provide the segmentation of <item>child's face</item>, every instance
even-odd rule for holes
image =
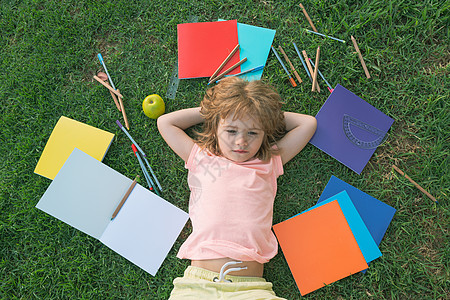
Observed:
[[[264,136],[264,132],[259,122],[250,117],[245,117],[247,118],[233,120],[233,115],[229,115],[228,118],[220,120],[217,132],[218,136],[218,144],[223,156],[235,162],[243,162],[253,158],[261,147]]]

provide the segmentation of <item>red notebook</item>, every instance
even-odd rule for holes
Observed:
[[[367,264],[339,205],[336,200],[274,225],[273,229],[298,287],[303,296],[324,286],[355,273],[368,268]]]
[[[237,20],[229,21],[207,22],[178,24],[177,28],[178,36],[178,75],[180,79],[187,78],[210,77],[227,57],[238,43]],[[240,61],[239,52],[236,52],[227,64],[221,69],[223,71]],[[238,67],[228,74],[236,74],[240,72],[240,67]]]

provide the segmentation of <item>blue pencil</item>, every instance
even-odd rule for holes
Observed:
[[[312,82],[312,78],[310,73],[307,67],[305,62],[302,57],[295,43],[293,42],[294,47],[302,63],[307,74],[310,79],[311,83]]]
[[[119,120],[116,120],[116,124],[118,125],[131,141],[136,147],[139,151],[144,157],[146,156],[142,149],[139,146],[131,136],[125,128],[120,122]]]
[[[227,76],[227,77],[238,76],[246,74],[252,72],[258,71],[263,69],[264,67],[264,65],[263,65],[241,72],[240,73]],[[222,80],[224,79],[219,79],[221,80],[216,81],[216,83],[221,81]]]
[[[328,38],[338,41],[343,42],[341,43],[346,43],[346,41],[339,39],[329,36],[316,32],[306,29],[305,29],[307,32],[322,36]]]
[[[134,153],[137,158],[142,171],[143,171],[144,175],[150,190],[155,190],[156,193],[158,191],[154,188],[154,184],[153,181],[149,175],[141,158],[134,144],[132,144],[132,148]]]
[[[295,87],[297,86],[296,82],[294,80],[291,76],[281,59],[279,55],[272,45],[271,48],[278,60],[282,66],[284,70],[287,74],[289,78],[289,80],[292,86]]]
[[[123,126],[120,122],[121,121],[116,120],[116,124],[118,125],[131,141],[142,155],[143,160],[145,161],[151,172],[154,179],[158,186],[160,190],[161,192],[162,190],[162,188],[160,184],[151,167],[146,158],[146,154],[143,151],[131,136],[128,132]]]
[[[161,186],[159,182],[150,165],[147,159],[145,158],[147,157],[143,157],[143,158],[147,165],[157,185],[161,192],[162,191],[163,191]]]
[[[115,86],[114,85],[107,69],[101,54],[99,52],[98,55],[97,55],[101,63],[102,64],[107,75],[110,83],[114,90],[116,90]]]
[[[320,71],[318,68],[318,72],[321,77],[326,83],[330,92],[330,94],[333,90],[333,88],[331,86]],[[312,66],[315,68],[315,66],[311,59],[309,59]]]

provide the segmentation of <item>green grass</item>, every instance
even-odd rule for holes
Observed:
[[[117,134],[104,160],[106,164],[132,179],[140,169],[129,148],[129,142],[114,123],[121,118],[105,88],[91,78],[101,69],[96,54],[102,53],[115,84],[123,93],[133,136],[145,150],[165,189],[164,198],[186,211],[189,195],[183,163],[168,147],[158,133],[155,122],[142,113],[141,104],[145,96],[154,93],[165,96],[177,54],[177,25],[196,15],[200,22],[237,18],[239,22],[277,30],[274,46],[282,45],[303,78],[307,78],[291,42],[314,58],[316,46],[321,45],[320,68],[332,85],[339,83],[396,120],[386,143],[379,147],[360,176],[311,145],[285,167],[285,174],[279,180],[279,190],[274,210],[274,222],[278,223],[311,206],[316,202],[332,174],[398,209],[380,246],[383,256],[372,263],[366,275],[356,274],[309,294],[306,298],[351,299],[449,299],[449,145],[450,133],[449,88],[449,1],[302,1],[318,30],[323,33],[350,41],[344,44],[302,32],[301,28],[310,28],[296,1],[121,1],[4,1],[0,3],[0,245],[0,298],[37,298],[132,299],[137,298],[166,299],[172,288],[172,280],[182,274],[188,263],[174,256],[191,229],[185,228],[154,278],[93,238],[34,208],[51,181],[32,173],[49,136],[59,117],[63,115]],[[291,87],[274,55],[270,53],[263,77],[276,86],[285,101],[285,109],[315,115],[328,96],[324,83],[320,81],[323,93],[311,93],[307,81],[295,88]],[[277,295],[296,300],[300,295],[281,251],[265,268],[265,278],[273,283]],[[181,80],[175,100],[165,99],[167,112],[198,105],[206,87],[206,79]],[[435,204],[405,179],[390,169],[394,163],[439,200],[439,206]],[[355,36],[371,74],[371,80],[366,78],[350,40],[351,35]]]

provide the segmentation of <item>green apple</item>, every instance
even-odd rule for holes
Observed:
[[[147,96],[144,100],[142,104],[143,110],[146,116],[150,117],[148,118],[156,119],[165,112],[165,104],[163,100],[160,96],[156,94],[152,94],[152,95]]]

